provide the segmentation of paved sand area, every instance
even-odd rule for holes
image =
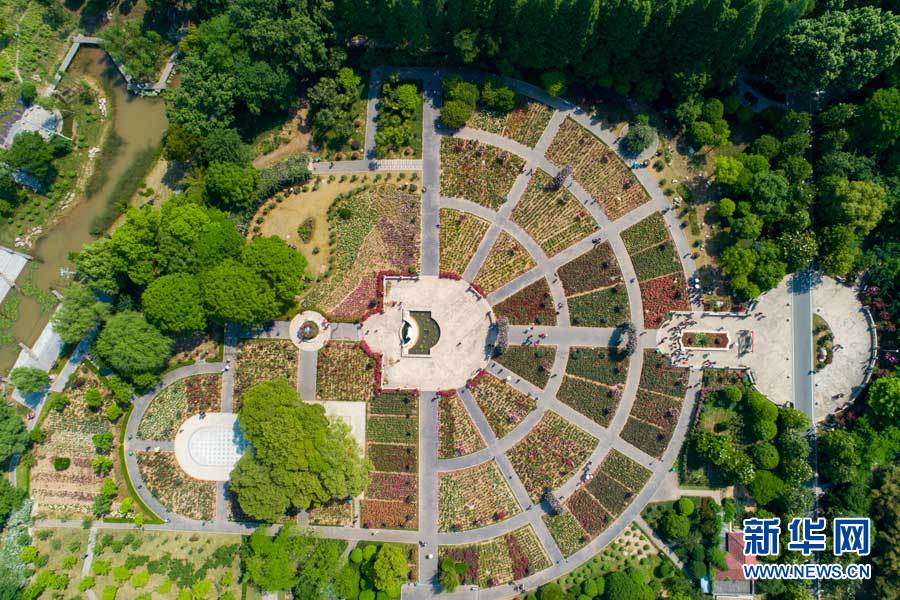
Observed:
[[[463,280],[442,279],[434,276],[422,276],[417,278],[385,278],[384,312],[373,315],[362,324],[363,338],[373,351],[382,354],[382,387],[390,389],[452,389],[460,387],[488,363],[487,344],[493,317],[490,305]],[[401,344],[401,335],[404,311],[421,311],[429,311],[440,328],[440,338],[427,355],[406,355]]]

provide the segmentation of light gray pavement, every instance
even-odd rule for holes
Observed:
[[[440,142],[437,127],[438,112],[442,104],[440,79],[429,78],[424,81],[423,115],[423,188],[421,214],[422,233],[421,238],[421,274],[426,275],[437,275],[439,270],[439,229],[440,159]]]
[[[82,579],[91,575],[91,569],[95,554],[95,548],[97,532],[97,528],[92,526],[89,532],[85,557],[82,566],[81,575]],[[93,589],[90,589],[85,591],[85,596],[90,600],[96,600],[96,595]]]
[[[380,160],[355,160],[320,162],[310,164],[310,169],[313,174],[320,175],[347,173],[363,173],[373,171],[420,171],[423,167],[423,161],[418,159],[384,159]]]
[[[330,323],[331,335],[331,339],[338,341],[359,341],[361,337],[359,327],[353,323]]]
[[[299,361],[298,390],[302,399],[308,402],[316,400],[317,372],[317,367],[318,351],[301,351]]]
[[[438,564],[438,540],[437,536],[438,518],[438,445],[438,405],[436,392],[421,392],[419,396],[419,456],[418,460],[419,494],[419,539],[420,543],[418,551],[419,583],[434,593],[440,591],[437,584]]]

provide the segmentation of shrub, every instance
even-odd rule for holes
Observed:
[[[23,367],[15,367],[10,373],[10,378],[12,382],[19,391],[25,394],[37,393],[46,389],[49,383],[49,378],[47,372],[35,367]]]
[[[694,503],[691,499],[686,497],[683,497],[678,500],[677,505],[678,510],[679,514],[686,516],[690,516],[694,511],[695,507]]]
[[[68,469],[71,463],[70,458],[66,457],[56,457],[52,460],[55,471],[64,471]]]
[[[77,586],[77,590],[82,593],[86,592],[87,590],[92,588],[94,584],[94,580],[93,576],[86,576],[80,580]]]
[[[552,96],[559,96],[565,93],[567,85],[565,75],[559,71],[549,71],[541,74],[541,83],[546,92]]]
[[[464,126],[474,110],[472,105],[467,104],[458,100],[451,100],[443,104],[441,111],[440,119],[442,126],[451,129],[458,129]]]
[[[623,142],[625,149],[631,154],[636,156],[652,145],[656,138],[656,132],[654,128],[646,124],[637,124],[629,128]]]

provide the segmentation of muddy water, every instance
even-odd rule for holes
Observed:
[[[167,126],[162,98],[138,97],[128,93],[124,81],[101,49],[82,46],[68,70],[72,78],[87,77],[103,84],[114,115],[114,129],[123,141],[118,154],[110,164],[105,185],[94,196],[81,200],[64,215],[37,243],[28,253],[37,260],[32,282],[42,290],[61,289],[66,283],[60,275],[60,268],[73,268],[68,256],[93,240],[89,228],[96,217],[104,212],[107,202],[119,179],[140,150],[159,144]],[[30,346],[36,339],[47,322],[49,315],[40,313],[40,308],[34,300],[20,294],[21,302],[18,317],[13,332],[18,340]],[[0,372],[5,372],[11,367],[19,350],[15,345],[0,348]]]

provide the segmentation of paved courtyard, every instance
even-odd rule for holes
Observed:
[[[235,413],[208,413],[204,415],[194,415],[184,422],[175,437],[174,448],[176,459],[183,470],[190,476],[200,480],[217,481],[227,481],[234,466],[245,451],[247,443],[242,434]]]
[[[489,355],[489,335],[493,318],[490,305],[466,281],[427,276],[412,278],[384,278],[384,309],[382,313],[373,315],[362,324],[362,337],[373,351],[382,355],[382,387],[393,389],[452,389],[460,387],[488,363]],[[440,336],[428,355],[414,355],[406,352],[402,337],[404,320],[409,311],[427,311],[440,328]]]

